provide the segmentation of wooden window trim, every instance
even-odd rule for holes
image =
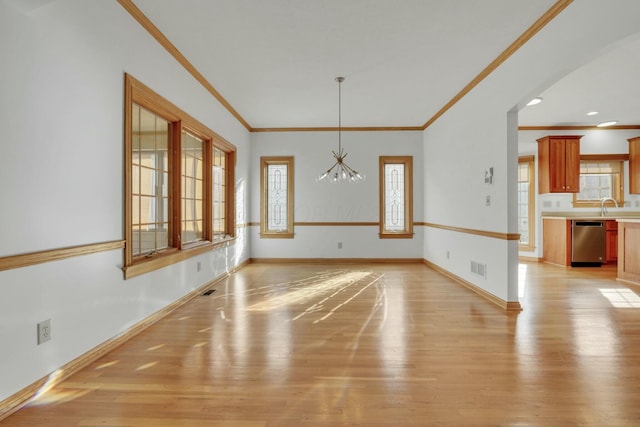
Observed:
[[[616,161],[629,161],[629,154],[580,154],[580,161],[595,161],[599,162]]]
[[[261,217],[260,226],[260,234],[261,238],[294,238],[294,156],[271,156],[265,157],[261,157],[260,169],[261,173],[260,178],[260,213]],[[268,219],[268,213],[266,189],[267,181],[267,167],[270,165],[287,165],[287,229],[284,231],[272,231],[267,229]]]
[[[140,275],[184,260],[227,244],[235,239],[235,179],[236,147],[197,120],[168,101],[130,75],[125,73],[124,138],[124,174],[125,198],[124,202],[125,242],[123,273],[126,279]],[[172,123],[171,129],[173,142],[170,155],[171,207],[169,222],[169,248],[147,256],[133,256],[131,244],[133,238],[131,217],[132,213],[131,165],[132,161],[132,108],[134,103],[162,117]],[[181,133],[182,129],[197,135],[205,141],[205,166],[209,165],[213,145],[227,153],[227,201],[225,214],[226,238],[212,241],[212,209],[210,205],[211,195],[211,180],[210,167],[205,167],[205,197],[204,220],[206,224],[204,235],[205,239],[182,246],[180,242],[181,224],[181,206],[182,200],[180,179]]]
[[[413,156],[379,156],[379,175],[380,179],[379,184],[379,238],[383,239],[406,238],[413,238],[414,234],[413,227]],[[404,198],[405,204],[404,208],[405,220],[404,231],[390,231],[385,229],[385,183],[384,168],[386,164],[403,164],[405,168],[404,185]]]
[[[529,236],[529,243],[525,245],[523,244],[519,244],[519,251],[535,251],[535,197],[536,193],[535,188],[535,156],[531,155],[518,158],[518,164],[528,164],[528,178],[530,185],[528,199]]]

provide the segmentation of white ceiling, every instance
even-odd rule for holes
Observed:
[[[347,77],[342,86],[342,126],[422,126],[554,4],[556,0],[401,0],[133,0],[141,10],[226,100],[252,128],[313,127],[337,126],[338,85],[333,79],[337,76]],[[543,104],[521,110],[520,125],[591,125],[612,117],[624,124],[640,124],[640,86],[637,82],[637,61],[640,56],[640,40],[625,45],[576,71],[542,93]],[[601,111],[595,118],[586,116],[589,110]]]
[[[544,125],[591,125],[610,120],[617,120],[619,125],[640,125],[640,39],[626,42],[579,68],[557,82],[539,95],[544,99],[541,104],[525,108],[519,112],[519,121],[521,125],[539,126]],[[593,116],[586,116],[590,111],[596,111],[600,114]]]

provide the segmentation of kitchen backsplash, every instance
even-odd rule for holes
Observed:
[[[587,210],[593,210],[593,207],[585,208],[573,208],[573,194],[543,194],[538,196],[538,202],[539,210],[550,211]],[[640,209],[640,195],[634,194],[626,194],[625,197],[624,207],[616,208],[607,205],[607,209],[610,211],[618,211],[632,210],[636,211]]]

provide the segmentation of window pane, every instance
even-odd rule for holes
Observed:
[[[224,203],[226,198],[226,171],[225,167],[227,154],[215,146],[212,151],[213,158],[212,175],[212,226],[214,238],[222,237],[226,234],[229,234],[225,227],[226,221],[226,212]]]
[[[168,248],[168,240],[167,223],[164,224],[158,224],[158,226],[154,228],[155,246],[156,250],[160,250]]]
[[[131,173],[132,189],[139,189],[140,187],[140,169],[141,169],[137,164],[133,164],[131,169]],[[135,192],[139,193],[139,190]]]
[[[214,221],[219,220],[223,216],[222,203],[218,202],[214,202],[212,208],[212,214],[214,218]]]
[[[530,174],[529,169],[529,163],[520,163],[518,169],[518,214],[519,218],[518,219],[520,238],[520,244],[528,245],[530,241],[529,218],[529,202],[531,189],[529,179]]]
[[[405,190],[404,185],[405,175],[404,164],[385,164],[384,169],[385,190],[384,199],[384,207],[385,211],[384,228],[389,231],[403,231],[406,229],[405,222]]]
[[[140,253],[148,253],[153,251],[156,249],[155,232],[153,231],[148,231],[144,230],[140,232]]]
[[[138,188],[139,194],[147,195],[151,196],[155,195],[156,187],[156,178],[158,175],[158,171],[147,167],[138,167],[139,173],[139,178],[137,183],[134,180],[134,185],[138,184]],[[133,169],[136,169],[135,165]]]
[[[140,218],[140,197],[135,195],[132,198],[131,211],[132,209],[132,218]]]
[[[140,227],[137,226],[132,228],[132,244],[133,252],[136,253],[140,253],[141,251],[140,247],[141,235]]]
[[[202,170],[204,166],[204,141],[200,138],[184,130],[181,133],[182,142],[181,153],[181,163],[182,169],[181,173],[182,207],[182,243],[186,244],[198,241],[204,238],[201,221],[204,216],[203,205],[203,193],[204,183]],[[200,193],[200,198],[196,197]]]
[[[274,231],[286,231],[288,226],[288,166],[285,164],[269,164],[267,168],[267,230]]]
[[[131,222],[134,241],[132,252],[134,256],[163,249],[168,247],[168,235],[164,224],[168,217],[168,209],[169,203],[167,186],[168,160],[168,138],[170,126],[169,122],[149,111],[134,104],[132,111],[132,177],[131,181],[132,205],[132,215]]]

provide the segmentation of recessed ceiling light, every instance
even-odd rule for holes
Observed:
[[[611,126],[616,124],[618,122],[615,120],[611,121],[608,121],[597,124],[597,127],[606,127]]]
[[[597,111],[590,111],[592,112],[588,112],[587,115],[589,116],[593,116],[599,114],[599,112]]]
[[[525,105],[530,106],[536,105],[542,102],[543,99],[540,97],[536,97],[531,100]]]

